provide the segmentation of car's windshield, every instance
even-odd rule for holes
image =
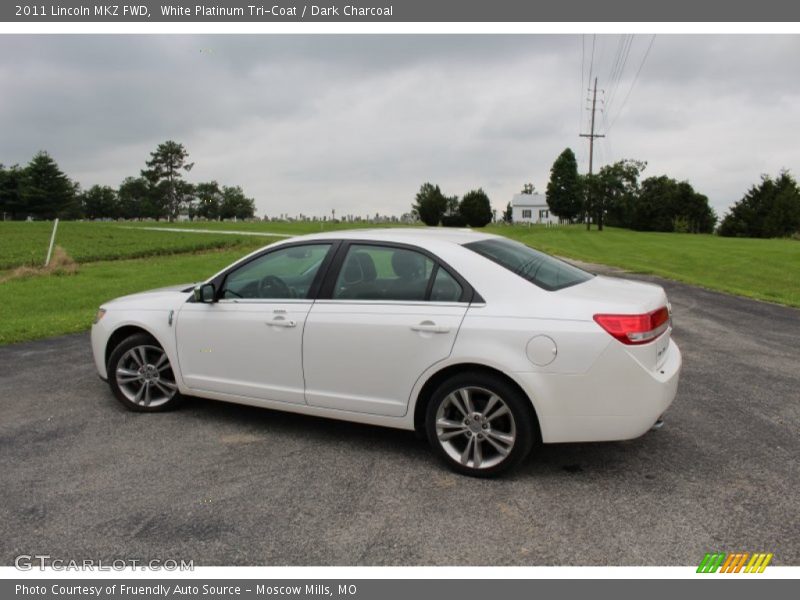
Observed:
[[[523,244],[506,239],[497,239],[493,238],[465,244],[465,247],[487,258],[540,287],[549,291],[559,290],[591,279],[594,275],[558,259],[533,249]]]

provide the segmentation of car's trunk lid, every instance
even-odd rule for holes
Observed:
[[[670,306],[664,289],[659,285],[604,276],[596,276],[590,280],[578,285],[562,290],[558,293],[583,305],[582,312],[588,312],[587,317],[593,319],[597,314],[616,315],[643,315]],[[651,341],[640,344],[623,344],[626,350],[646,368],[653,370],[659,369],[666,359],[671,335],[671,318],[662,334]],[[623,343],[616,340],[613,343]]]

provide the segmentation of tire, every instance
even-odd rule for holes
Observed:
[[[175,375],[166,353],[154,338],[144,333],[137,333],[123,340],[111,353],[107,366],[108,381],[114,395],[121,404],[130,410],[140,412],[156,412],[174,409],[183,401],[176,384]]]
[[[463,373],[446,380],[434,392],[426,409],[426,431],[429,442],[438,456],[454,471],[474,477],[493,477],[505,472],[517,465],[528,456],[538,438],[535,413],[528,398],[502,378],[495,375]]]

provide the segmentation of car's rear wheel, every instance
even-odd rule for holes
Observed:
[[[504,472],[518,464],[529,454],[536,439],[535,417],[529,401],[516,388],[500,377],[487,374],[460,374],[446,381],[435,391],[427,407],[426,424],[428,439],[436,452],[453,470],[470,476],[490,477]]]
[[[182,399],[177,387],[175,375],[166,352],[153,338],[145,334],[135,334],[122,341],[111,353],[107,367],[109,384],[116,398],[128,409],[143,412],[152,412],[172,409],[178,405]]]

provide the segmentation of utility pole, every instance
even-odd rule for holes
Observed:
[[[597,93],[597,77],[595,77],[592,96],[591,119],[590,134],[579,134],[579,136],[589,138],[589,182],[587,204],[587,209],[585,213],[586,225],[587,231],[590,230],[590,213],[589,209],[592,204],[591,200],[593,165],[593,147],[595,138],[602,138],[606,135],[595,134],[595,120]],[[598,213],[598,230],[602,230],[602,208]]]

